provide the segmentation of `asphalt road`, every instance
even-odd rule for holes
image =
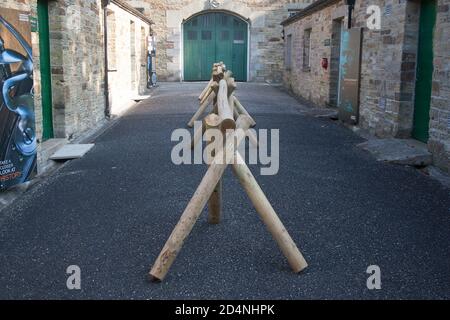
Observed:
[[[355,146],[363,140],[336,122],[306,116],[299,102],[278,89],[267,85],[240,84],[238,95],[258,122],[258,128],[280,128],[280,170],[277,176],[260,176],[256,165],[252,169],[278,214],[309,263],[309,268],[299,275],[293,273],[229,169],[224,178],[224,222],[217,226],[208,225],[204,211],[163,283],[148,282],[147,273],[206,171],[206,166],[174,166],[171,161],[171,132],[177,128],[184,128],[196,108],[198,95],[205,84],[163,84],[150,100],[142,102],[96,140],[96,147],[82,159],[67,163],[61,170],[0,213],[0,298],[109,299],[320,299],[450,298],[450,191],[415,169],[376,162],[373,157]],[[70,264],[81,267],[81,290],[68,290],[66,269]],[[381,269],[382,290],[367,290],[368,265],[378,265]]]

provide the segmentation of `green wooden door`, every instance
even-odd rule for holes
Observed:
[[[246,81],[247,77],[247,23],[244,21],[232,15],[220,12],[214,12],[196,16],[187,21],[184,25],[184,79],[187,81],[208,81],[211,77],[211,72],[213,63],[223,61],[233,73],[236,81]]]
[[[37,6],[39,33],[40,66],[41,80],[41,95],[42,103],[43,125],[43,141],[54,137],[53,128],[52,103],[52,94],[51,75],[50,54],[49,31],[48,2],[47,0],[38,0]]]
[[[433,0],[422,0],[421,5],[419,36],[419,46],[417,62],[416,88],[415,93],[415,107],[414,114],[413,137],[420,141],[427,142],[429,137],[430,107],[432,88],[433,64],[433,34],[436,18],[436,2]]]

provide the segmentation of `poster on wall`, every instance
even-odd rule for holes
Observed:
[[[0,192],[10,187],[31,180],[36,173],[37,153],[37,144],[35,128],[34,98],[33,85],[33,61],[31,45],[31,32],[29,16],[29,12],[19,11],[0,6]]]

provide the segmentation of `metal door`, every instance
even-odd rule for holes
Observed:
[[[360,78],[361,54],[362,32],[362,28],[354,28],[342,31],[340,61],[339,88],[339,101],[338,105],[339,111],[339,119],[345,122],[353,124],[357,124],[359,120],[359,100]]]

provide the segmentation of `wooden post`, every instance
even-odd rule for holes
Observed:
[[[211,85],[212,85],[213,81],[213,79],[211,79],[208,84],[204,89],[200,95],[198,99],[199,100],[201,101],[209,90]]]
[[[233,111],[234,117],[236,120],[240,115],[238,112],[236,106],[235,108],[233,103],[233,109],[232,107]],[[234,103],[234,98],[235,97],[231,96],[231,99]]]
[[[236,119],[239,117],[239,113],[238,115],[236,112],[234,105],[234,98],[233,94],[231,95],[229,95],[228,100],[228,104],[230,108],[233,115],[233,118]],[[237,118],[236,115],[236,113],[237,114]]]
[[[220,179],[213,192],[208,202],[208,222],[211,224],[219,224],[221,220],[222,204],[222,179]],[[219,129],[221,122],[221,120],[219,116],[215,114],[211,114],[211,115],[205,118],[204,123],[205,131],[212,129]],[[207,163],[212,163],[215,155],[215,154],[207,154]],[[208,143],[216,144],[215,150],[219,150],[217,149],[224,146],[217,146],[218,141],[213,141]]]
[[[205,101],[209,100],[210,95],[212,94],[214,90],[213,89],[213,85],[211,85],[208,89],[205,95],[203,97],[201,101],[200,99],[200,105],[202,105],[206,102]]]
[[[297,273],[301,271],[307,267],[307,263],[294,242],[285,228],[268,200],[248,167],[238,152],[236,152],[236,158],[233,167],[233,171],[250,198],[256,210],[259,214],[262,220],[278,244],[281,250],[286,257],[293,271]]]
[[[229,97],[233,94],[237,87],[237,85],[234,78],[230,78],[225,81],[227,81],[228,89],[228,95]]]
[[[202,104],[189,122],[188,125],[188,127],[193,127],[195,120],[196,122],[205,111],[208,106],[215,97],[215,94],[212,90],[210,95],[209,95],[207,100]]]
[[[250,143],[251,143],[256,147],[260,146],[259,145],[259,141],[255,134],[254,135],[253,131],[249,130],[248,129],[247,134],[249,138]]]
[[[228,85],[226,80],[221,80],[219,84],[219,90],[217,96],[218,113],[222,121],[221,125],[221,129],[224,133],[228,129],[235,129],[236,125],[233,114],[228,102]]]
[[[243,130],[236,130],[227,137],[226,144],[224,150],[220,150],[213,161],[191,200],[187,206],[179,221],[154,264],[150,272],[153,280],[162,281],[179,253],[185,240],[190,233],[195,223],[198,219],[208,200],[211,196],[220,179],[221,179],[228,164],[216,160],[224,158],[223,154],[235,153],[235,139],[239,144],[245,136],[242,131],[249,128],[251,121],[247,116],[240,116],[237,122],[237,127]]]
[[[224,74],[224,79],[227,80],[230,78],[232,78],[233,74],[233,72],[229,70],[227,70]]]
[[[224,66],[220,65],[216,67],[215,67],[212,74],[213,81],[217,82],[221,81],[224,77],[224,72],[223,67]]]
[[[198,129],[198,130],[194,132],[194,136],[191,143],[191,149],[194,149],[197,144],[197,143],[201,143],[202,141],[203,136],[206,130],[205,121],[206,118],[205,118],[202,123],[202,127]]]
[[[234,95],[234,100],[235,106],[237,109],[239,114],[242,115],[246,115],[251,117],[249,113],[247,111],[242,105],[236,97]],[[252,127],[256,126],[256,122],[255,122],[252,117],[253,123],[252,121]]]

